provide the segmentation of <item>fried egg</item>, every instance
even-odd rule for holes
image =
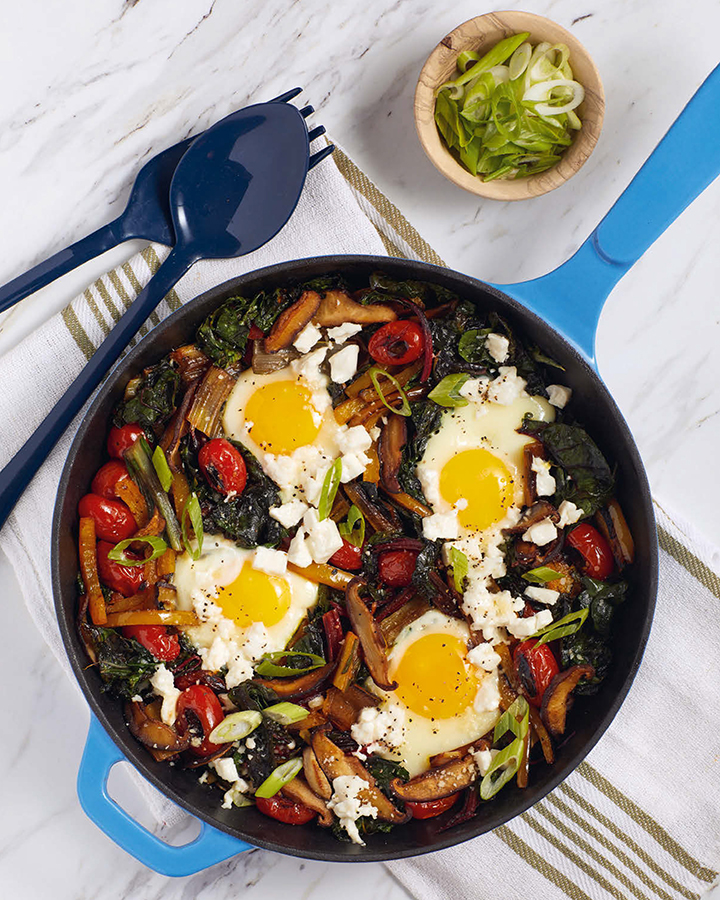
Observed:
[[[214,670],[237,661],[239,668],[234,677],[245,680],[239,676],[248,670],[249,662],[259,658],[265,653],[284,649],[309,609],[313,607],[317,599],[317,585],[292,572],[286,572],[282,575],[270,575],[253,567],[254,551],[242,549],[223,537],[206,535],[201,556],[196,561],[187,553],[178,557],[174,576],[178,609],[195,609],[202,624],[185,629],[186,634],[201,652],[205,666]]]
[[[451,618],[436,610],[430,610],[401,631],[389,652],[389,674],[398,685],[394,691],[388,692],[373,688],[383,698],[379,710],[389,713],[395,723],[402,723],[402,728],[393,729],[396,737],[380,751],[385,756],[401,761],[412,777],[427,770],[430,756],[453,749],[478,739],[493,727],[499,715],[497,708],[497,674],[476,668],[468,658],[469,628],[463,621]]]

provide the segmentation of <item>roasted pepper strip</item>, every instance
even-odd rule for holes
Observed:
[[[158,625],[191,626],[200,624],[194,611],[174,610],[165,610],[155,609],[153,610],[138,610],[108,614],[106,624],[111,627],[121,627],[131,625]]]
[[[79,525],[79,558],[82,577],[88,599],[88,606],[91,619],[95,625],[103,625],[107,623],[107,616],[104,598],[99,579],[96,544],[95,521],[90,517],[81,517]]]

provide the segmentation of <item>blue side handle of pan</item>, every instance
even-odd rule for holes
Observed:
[[[595,366],[595,339],[598,321],[605,301],[618,281],[680,214],[720,173],[720,67],[718,65],[703,83],[629,185],[594,231],[569,260],[545,276],[515,284],[494,286],[523,303],[569,339]]]
[[[228,835],[202,822],[201,831],[196,840],[181,846],[172,846],[159,839],[137,822],[109,796],[107,788],[108,777],[115,764],[126,759],[95,717],[91,716],[90,726],[78,775],[77,788],[81,806],[90,819],[110,838],[132,856],[159,874],[177,877],[191,875],[251,848],[249,844]]]

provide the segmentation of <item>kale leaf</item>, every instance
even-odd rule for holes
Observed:
[[[443,286],[435,283],[413,280],[399,280],[381,272],[373,272],[369,278],[370,290],[362,295],[362,302],[366,303],[375,302],[385,302],[392,298],[409,299],[420,299],[426,307],[439,305],[457,300],[457,295]]]
[[[255,710],[260,711],[279,702],[279,697],[272,689],[264,685],[251,681],[247,681],[233,688],[229,692],[229,696],[234,705],[239,709],[246,710]]]
[[[412,577],[412,583],[421,597],[431,600],[437,596],[438,591],[429,578],[429,574],[436,567],[442,545],[441,541],[425,541],[423,548],[417,556],[416,567]]]
[[[154,656],[134,639],[124,638],[117,629],[94,626],[89,626],[89,630],[97,658],[97,664],[100,675],[104,683],[103,690],[115,697],[130,699],[147,686],[158,665]]]
[[[581,608],[589,607],[593,627],[597,633],[604,638],[609,636],[615,611],[617,607],[625,600],[628,586],[626,582],[606,583],[585,576],[583,580],[584,589],[577,599],[577,605]]]
[[[572,666],[588,664],[592,665],[595,671],[594,678],[587,680],[582,680],[575,689],[576,694],[591,694],[596,692],[599,685],[606,675],[612,659],[612,653],[605,640],[598,635],[588,631],[584,628],[574,634],[561,639],[561,661],[563,670]]]
[[[364,763],[365,767],[374,778],[379,788],[389,797],[395,802],[397,802],[390,792],[390,783],[392,779],[399,778],[404,782],[408,781],[410,777],[408,772],[401,763],[383,758],[372,754]]]
[[[427,399],[412,403],[412,415],[408,420],[410,435],[403,452],[403,456],[398,476],[402,490],[424,503],[428,503],[415,469],[423,454],[430,438],[439,428],[444,408]]]
[[[158,364],[144,371],[132,396],[122,402],[116,409],[114,415],[114,424],[119,427],[125,424],[138,423],[150,438],[153,434],[159,437],[165,424],[174,412],[178,402],[181,382],[180,374],[170,359],[166,358]]]

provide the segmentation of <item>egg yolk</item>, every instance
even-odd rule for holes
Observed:
[[[238,577],[229,585],[219,588],[217,602],[226,617],[235,621],[239,627],[246,628],[256,622],[260,622],[269,627],[279,622],[285,615],[290,607],[291,595],[288,584],[285,580],[254,569],[250,562],[245,562]]]
[[[297,448],[311,444],[317,436],[320,428],[315,422],[317,414],[311,402],[311,392],[304,386],[292,380],[273,382],[263,386],[252,394],[245,408],[245,420],[252,424],[248,432],[256,442],[267,452],[274,454],[290,454]]]
[[[458,509],[458,519],[461,525],[469,529],[478,531],[483,530],[504,518],[506,509],[513,503],[514,486],[513,479],[506,465],[486,449],[478,448],[460,452],[450,459],[440,472],[440,492],[444,499],[453,504],[462,498],[468,502],[464,509]]]
[[[431,633],[418,638],[405,651],[393,675],[398,685],[395,693],[409,710],[427,718],[448,719],[461,714],[473,701],[479,686],[477,679],[468,668],[465,660],[467,651],[465,642],[456,636],[440,633]]]

